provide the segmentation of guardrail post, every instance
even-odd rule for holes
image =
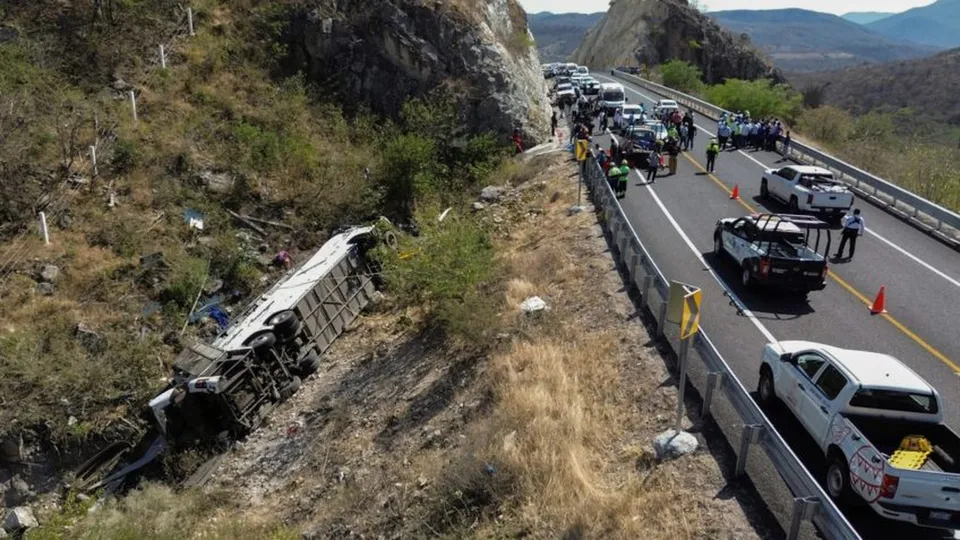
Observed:
[[[724,374],[721,372],[709,372],[707,376],[705,392],[702,405],[701,417],[701,421],[704,421],[709,413],[713,397],[714,392],[722,386],[724,379]]]
[[[763,425],[757,424],[745,425],[742,434],[740,448],[737,458],[736,467],[734,477],[738,478],[744,474],[746,465],[747,457],[751,445],[759,441],[760,435],[764,429]]]
[[[683,415],[684,405],[684,396],[685,392],[687,359],[691,338],[681,339],[678,354],[678,387],[677,396],[678,400],[677,407],[675,429],[677,432],[681,431],[681,423]]]
[[[650,308],[649,294],[653,279],[651,275],[645,273],[642,280],[641,291],[641,301],[645,307]]]
[[[665,299],[661,304],[659,311],[659,319],[657,322],[657,338],[660,338],[664,336],[664,329],[666,321],[667,302]]]
[[[793,502],[793,508],[790,529],[787,536],[787,540],[795,540],[799,537],[800,527],[803,521],[812,519],[820,505],[819,499],[815,497],[806,497],[804,498],[795,498]]]

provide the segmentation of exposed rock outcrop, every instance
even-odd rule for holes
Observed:
[[[475,131],[491,131],[507,136],[516,128],[523,130],[525,143],[531,145],[547,140],[550,131],[547,89],[540,70],[540,62],[527,26],[526,15],[516,0],[466,1],[461,2],[409,0],[315,0],[295,14],[287,33],[289,68],[306,72],[312,81],[344,97],[344,102],[365,103],[379,113],[396,114],[406,99],[426,94],[443,85],[457,99],[468,128]]]
[[[734,36],[722,29],[711,19],[687,4],[686,0],[615,0],[602,20],[590,30],[581,45],[573,54],[573,61],[599,69],[625,65],[645,64],[651,67],[675,58],[689,61],[701,67],[707,83],[721,82],[725,78],[755,79],[769,76],[779,81],[783,78],[761,54],[749,46],[749,41]]]

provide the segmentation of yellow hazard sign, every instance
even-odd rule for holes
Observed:
[[[680,325],[680,339],[686,339],[691,337],[699,331],[700,309],[702,294],[701,290],[697,289],[684,297],[683,307]]]
[[[575,148],[576,152],[576,159],[581,162],[586,160],[589,148],[589,141],[584,139],[585,140],[577,140]]]
[[[686,339],[696,334],[699,330],[700,310],[702,295],[701,288],[671,280],[669,292],[667,315],[667,321],[678,324],[680,329],[680,339]]]

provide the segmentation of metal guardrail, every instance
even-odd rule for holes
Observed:
[[[907,190],[812,147],[793,140],[790,146],[790,157],[802,162],[808,162],[830,169],[836,173],[838,178],[851,186],[860,196],[900,215],[913,223],[953,245],[960,246],[960,215]],[[721,114],[728,111],[692,96],[673,89],[621,71],[616,71],[616,76],[675,100],[679,103],[697,112],[714,119],[719,119]],[[953,230],[944,231],[945,227]]]
[[[745,473],[754,480],[754,485],[791,539],[817,537],[813,524],[829,539],[860,539],[858,534],[783,439],[726,362],[701,326],[685,362],[680,365],[684,371],[679,380],[685,376],[703,397],[701,420],[711,415],[738,456],[732,476],[739,477]],[[663,338],[677,353],[680,345],[678,325],[667,324],[666,313],[669,292],[669,282],[646,249],[615,196],[601,169],[591,156],[585,164],[584,180],[593,195],[593,201],[602,215],[602,221],[617,248],[619,261],[626,267],[630,279],[640,292],[642,305],[656,320],[658,338]]]

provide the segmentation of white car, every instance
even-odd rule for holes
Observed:
[[[837,215],[850,209],[854,203],[854,196],[846,186],[835,180],[832,172],[822,167],[793,165],[776,169],[768,169],[763,172],[760,190],[761,198],[774,198],[786,203],[793,212],[801,211],[819,213],[828,213]]]
[[[758,393],[761,404],[768,407],[780,402],[793,413],[827,458],[826,489],[830,497],[842,503],[860,499],[881,517],[928,527],[948,529],[960,529],[960,437],[942,422],[943,404],[935,388],[896,358],[885,354],[852,350],[806,341],[785,341],[766,345],[763,352]]]
[[[646,126],[654,132],[658,141],[665,141],[668,137],[668,131],[662,122],[655,119],[649,119],[645,121]]]
[[[643,117],[644,113],[642,108],[638,105],[626,104],[621,108],[620,123],[614,127],[617,129],[623,130],[632,125],[643,125]]]
[[[655,106],[655,112],[659,114],[664,111],[672,112],[680,109],[678,103],[674,100],[663,99],[658,101]]]

